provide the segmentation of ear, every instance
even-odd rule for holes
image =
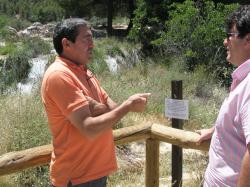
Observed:
[[[62,45],[64,50],[69,48],[71,46],[71,42],[66,38],[63,38],[61,42],[62,42]]]
[[[249,32],[246,36],[246,43],[250,49],[250,34]]]

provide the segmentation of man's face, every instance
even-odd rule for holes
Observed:
[[[238,36],[238,32],[236,26],[234,25],[230,31],[231,32],[227,33],[227,37],[224,41],[224,46],[226,47],[227,51],[227,56],[226,58],[228,62],[237,66],[238,66],[243,63],[246,59],[245,60],[244,48],[245,42],[245,38],[241,38]]]
[[[90,29],[86,27],[80,27],[79,30],[79,32],[74,43],[72,41],[70,44],[70,55],[72,58],[71,60],[75,61],[77,63],[85,65],[89,62],[92,56],[92,51],[94,46],[93,42],[92,33]]]

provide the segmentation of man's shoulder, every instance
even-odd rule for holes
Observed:
[[[45,72],[44,77],[46,80],[49,77],[55,77],[60,76],[69,75],[71,71],[70,70],[68,67],[58,61],[54,61],[48,68]]]

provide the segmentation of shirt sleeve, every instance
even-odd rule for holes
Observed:
[[[107,104],[107,100],[109,96],[108,95],[105,90],[101,87],[101,91],[104,101],[105,104]]]
[[[55,71],[57,72],[54,72],[48,77],[46,86],[46,90],[47,94],[54,104],[58,107],[60,111],[62,111],[63,115],[67,116],[72,112],[82,107],[83,106],[88,105],[88,102],[81,89],[79,88],[71,77],[71,76],[64,72],[59,71]]]
[[[240,111],[240,115],[242,126],[243,132],[245,136],[246,142],[246,144],[247,146],[250,142],[250,100],[248,100],[243,106]]]

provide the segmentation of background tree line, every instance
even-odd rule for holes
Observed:
[[[199,67],[203,66],[206,72],[210,74],[217,79],[224,85],[230,85],[230,77],[233,67],[225,62],[225,50],[222,43],[225,36],[224,29],[224,20],[227,15],[240,4],[246,4],[247,0],[188,0],[127,0],[0,0],[0,14],[5,14],[27,20],[33,22],[38,21],[43,23],[60,20],[64,18],[73,17],[85,17],[88,19],[95,17],[98,19],[104,19],[104,24],[110,32],[112,25],[112,16],[126,17],[130,19],[128,30],[128,39],[135,42],[140,42],[142,45],[142,50],[145,55],[153,55],[164,54],[168,59],[172,56],[182,56],[185,60],[185,67],[187,71],[192,71]]]
[[[118,0],[111,1],[109,0],[0,0],[0,13],[10,15],[8,16],[13,16],[17,15],[21,18],[31,21],[38,21],[43,23],[48,22],[55,21],[59,20],[63,18],[74,17],[85,17],[90,18],[94,16],[99,17],[106,17],[109,3],[110,1],[114,6],[113,10],[117,10],[116,13],[124,16],[128,16],[127,10],[129,5],[132,1]]]

